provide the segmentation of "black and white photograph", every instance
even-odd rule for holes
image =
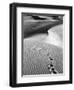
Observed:
[[[22,55],[23,55],[22,62],[22,75],[29,75],[46,74],[63,74],[63,15],[58,15],[50,14],[46,15],[32,14],[27,14],[23,13],[22,16],[22,32],[23,32],[22,34],[23,38],[22,38],[23,40],[22,41],[23,45],[22,52],[23,50]]]
[[[46,85],[67,84],[71,84],[72,82],[72,7],[70,6],[65,6],[51,5],[33,4],[12,3],[11,5],[10,3],[10,86],[13,87],[35,86]]]

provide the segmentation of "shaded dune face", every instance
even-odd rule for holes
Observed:
[[[48,30],[48,35],[46,34],[42,34],[34,35],[31,37],[24,39],[23,40],[23,56],[22,69],[23,67],[22,71],[22,75],[34,75],[38,74],[36,75],[41,74],[51,74],[49,70],[48,65],[50,65],[51,61],[50,62],[49,57],[53,58],[53,62],[52,63],[54,67],[54,68],[57,72],[59,74],[63,73],[63,51],[62,44],[63,46],[62,41],[63,41],[62,34],[63,34],[62,31],[63,33],[62,29],[62,25],[58,25]]]
[[[23,28],[24,38],[26,38],[38,33],[38,34],[41,33],[47,33],[50,28],[52,28],[52,27],[63,23],[63,21],[62,20],[54,19],[51,17],[44,17],[43,15],[44,19],[43,18],[39,19],[40,17],[41,16],[38,17],[37,15],[38,19],[36,19],[35,20],[36,16],[34,16],[35,18],[33,18],[30,16],[27,17],[23,17]]]

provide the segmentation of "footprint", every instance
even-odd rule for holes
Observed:
[[[54,59],[50,57],[47,59],[49,60],[48,69],[50,74],[57,74],[57,72],[54,67],[55,63],[54,64]]]

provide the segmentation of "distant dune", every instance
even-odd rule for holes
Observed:
[[[48,33],[48,30],[53,27],[60,24],[63,24],[63,20],[54,19],[51,17],[47,17],[46,19],[42,19],[38,20],[40,19],[37,20],[33,18],[30,16],[26,17],[24,17],[23,22],[23,28],[24,38],[26,38],[35,34],[40,33]]]

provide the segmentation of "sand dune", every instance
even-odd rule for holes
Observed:
[[[51,74],[53,70],[54,74],[62,74],[63,72],[63,21],[61,16],[61,20],[58,16],[52,17],[54,16],[43,16],[39,15],[34,16],[30,15],[32,16],[23,16],[23,26],[22,24],[23,28],[23,53],[22,70],[22,75],[30,75],[47,74]],[[50,70],[50,66],[52,67]]]
[[[41,34],[35,35],[31,37],[27,38],[23,40],[23,67],[22,65],[23,69],[23,73],[21,74],[25,75],[29,75],[44,74],[50,74],[48,67],[48,64],[50,64],[49,57],[50,57],[54,59],[53,64],[55,68],[55,70],[59,73],[57,74],[62,73],[63,73],[63,53],[62,42],[61,38],[62,38],[58,32],[56,30],[54,33],[54,29],[59,28],[59,30],[63,30],[61,29],[62,25],[59,26],[57,26],[53,28],[50,30],[49,29],[49,33],[48,35],[46,34]],[[48,54],[49,52],[49,56]]]

